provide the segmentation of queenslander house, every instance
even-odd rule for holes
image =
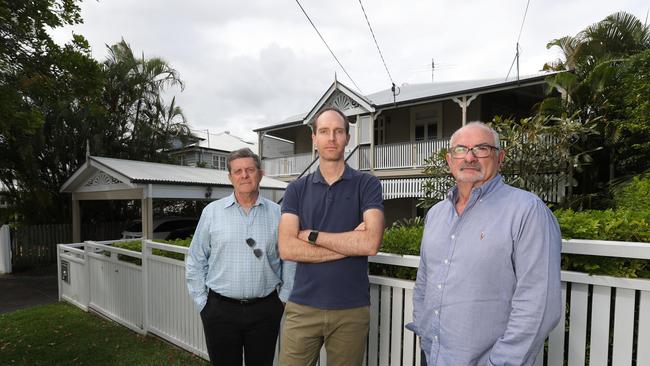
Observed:
[[[380,179],[384,194],[386,218],[388,224],[402,218],[424,215],[424,210],[415,206],[423,193],[422,186],[426,178],[423,172],[426,158],[448,146],[451,134],[466,123],[477,120],[489,122],[496,116],[508,117],[518,119],[532,115],[535,107],[545,96],[545,79],[549,74],[540,74],[509,81],[498,79],[412,84],[405,84],[393,91],[389,89],[363,96],[336,80],[331,85],[307,112],[286,119],[277,123],[255,130],[258,134],[258,145],[266,175],[287,182],[296,179],[302,174],[316,169],[318,162],[318,152],[314,151],[309,124],[318,111],[331,105],[341,109],[349,119],[351,139],[346,151],[347,162],[351,167],[371,173]]]

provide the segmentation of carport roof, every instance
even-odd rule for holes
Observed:
[[[79,187],[93,185],[93,183],[100,183],[118,182],[133,188],[137,185],[146,184],[155,184],[201,186],[231,186],[227,172],[221,170],[157,163],[103,157],[89,156],[85,164],[76,171],[63,185],[60,191],[69,193],[76,192]],[[288,184],[272,178],[264,177],[261,182],[260,189],[277,189],[284,190]]]

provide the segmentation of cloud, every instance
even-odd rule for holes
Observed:
[[[239,1],[113,0],[109,1],[86,1],[81,4],[85,23],[73,28],[88,39],[98,60],[106,58],[105,45],[117,42],[123,37],[137,53],[162,57],[178,70],[186,85],[185,91],[170,90],[168,100],[173,92],[193,127],[217,131],[228,130],[251,139],[253,128],[275,123],[287,117],[309,110],[334,79],[334,75],[348,86],[355,87],[338,66],[294,1],[243,0]],[[435,81],[505,77],[515,53],[515,45],[526,3],[520,0],[497,0],[493,1],[365,0],[363,4],[395,84],[431,82],[431,58],[436,65]],[[338,0],[325,1],[301,0],[303,6],[341,62],[364,93],[370,93],[390,87],[390,81],[381,61],[358,2]],[[544,2],[531,1],[520,41],[520,71],[522,75],[537,72],[545,62],[558,58],[557,51],[544,48],[552,38],[570,35],[616,11],[625,10],[643,19],[647,10],[646,2],[638,0],[623,0],[616,2],[581,0],[570,1],[549,0]],[[55,38],[61,42],[69,39],[72,28],[54,30]]]

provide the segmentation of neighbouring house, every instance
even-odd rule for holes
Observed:
[[[248,141],[227,131],[219,133],[213,133],[208,130],[192,130],[192,137],[189,144],[183,145],[180,140],[174,141],[172,149],[168,150],[168,154],[180,165],[210,168],[221,170],[227,170],[226,163],[227,154],[233,151],[247,147],[257,153],[257,143],[252,141]]]
[[[405,84],[393,91],[389,89],[363,96],[337,81],[330,86],[308,111],[272,125],[257,129],[259,149],[266,175],[286,181],[294,180],[308,168],[312,171],[317,167],[317,152],[312,148],[310,124],[315,114],[324,107],[335,106],[343,111],[351,124],[351,139],[346,151],[347,163],[354,168],[369,172],[380,178],[383,190],[387,223],[406,217],[421,216],[425,213],[415,205],[423,193],[422,185],[426,178],[423,172],[425,159],[441,149],[448,147],[450,137],[453,132],[468,122],[477,120],[490,121],[495,116],[518,118],[531,116],[536,105],[545,97],[545,79],[549,73],[519,78],[513,82],[500,79],[426,83],[422,84]]]

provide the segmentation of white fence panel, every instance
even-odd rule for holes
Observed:
[[[85,242],[85,246],[90,277],[90,296],[89,307],[122,324],[137,332],[144,333],[142,271],[137,265],[118,260],[117,254],[140,257],[140,253],[130,251],[92,242]],[[110,252],[110,257],[105,256],[102,252]]]
[[[614,327],[614,333],[612,357],[612,365],[630,365],[632,361],[633,340],[634,326],[635,291],[628,289],[622,289],[618,288],[616,292]],[[640,345],[646,347],[649,345]]]
[[[87,311],[89,300],[89,279],[87,274],[86,257],[83,249],[83,243],[77,243],[75,244],[58,244],[58,251],[59,261],[57,261],[58,269],[59,291],[59,298],[67,301]],[[66,278],[63,277],[65,273]]]
[[[637,365],[650,365],[650,291],[641,291],[640,297],[639,312],[638,335],[637,345],[643,345],[637,347]]]
[[[568,365],[585,365],[585,349],[586,343],[587,321],[588,293],[588,285],[575,283],[571,287],[570,321],[569,340],[569,344]]]
[[[187,292],[185,277],[185,262],[151,254],[151,249],[154,248],[186,254],[187,248],[145,241],[145,251],[147,272],[148,318],[148,331],[184,348],[207,358],[207,352],[201,319],[192,299]]]
[[[610,329],[609,329],[611,294],[611,287],[607,286],[593,286],[592,299],[591,327],[590,342],[590,366],[606,366],[608,358]]]
[[[93,242],[58,246],[60,298],[85,309],[90,308],[138,332],[150,332],[206,358],[205,345],[201,321],[185,286],[184,262],[151,254],[151,249],[156,248],[185,254],[188,249],[144,241],[144,254]],[[569,318],[565,320],[565,310],[561,314],[561,320],[548,338],[548,349],[536,358],[535,365],[607,365],[611,347],[611,365],[631,365],[635,359],[635,365],[650,365],[650,280],[593,276],[578,272],[562,271],[562,302],[564,307],[570,304]],[[371,316],[366,356],[368,366],[387,365],[414,366],[420,364],[420,350],[416,337],[403,326],[412,319],[412,281],[370,275]],[[572,240],[563,242],[563,252],[592,255],[614,254],[619,257],[650,259],[650,246],[642,243],[617,243],[598,241]],[[418,268],[420,258],[415,256],[402,256],[381,253],[370,258],[371,262]],[[142,266],[118,260],[118,254],[143,259]],[[64,278],[62,270],[64,263],[67,270]],[[321,365],[326,363],[323,351]],[[565,355],[565,337],[568,351]],[[609,307],[613,300],[614,308]]]

